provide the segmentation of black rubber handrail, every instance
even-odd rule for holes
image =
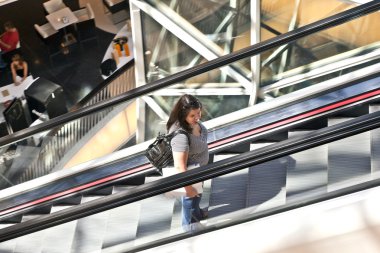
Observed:
[[[338,124],[308,133],[308,134],[292,138],[258,149],[251,151],[182,173],[134,187],[134,188],[79,205],[59,211],[8,227],[0,229],[0,242],[16,238],[21,236],[75,220],[91,215],[155,196],[177,188],[214,178],[220,176],[276,159],[325,144],[380,127],[380,111],[378,111]],[[369,182],[354,188],[350,188],[350,194],[355,190],[373,187],[373,182]],[[309,201],[304,201],[296,206],[307,205]],[[322,196],[319,200],[326,200],[326,196]],[[340,196],[347,194],[346,192],[340,192]],[[313,203],[318,200],[313,199]]]
[[[251,56],[259,54],[265,51],[288,43],[305,36],[330,28],[376,11],[380,9],[380,1],[372,1],[334,15],[324,19],[320,20],[267,40],[215,59],[207,62],[182,71],[172,75],[136,88],[125,93],[112,98],[87,107],[81,108],[75,111],[62,115],[40,124],[17,132],[4,137],[0,138],[0,147],[17,141],[58,126],[93,113],[98,112],[105,109],[139,97],[169,86],[195,76],[226,65]]]
[[[54,180],[26,191],[22,191],[2,198],[0,202],[0,219],[5,220],[28,212],[32,209],[48,205],[66,198],[69,198],[82,192],[92,191],[107,186],[116,185],[118,180],[137,177],[141,173],[148,174],[156,170],[153,167],[149,166],[149,162],[141,152],[136,152],[132,157],[128,155],[119,159],[101,165],[91,166],[82,171]],[[249,138],[244,134],[243,146],[249,142],[269,134],[273,135],[282,132],[289,128],[282,125],[281,120],[285,120],[286,124],[290,123],[292,116],[298,118],[297,122],[303,124],[306,119],[301,116],[303,113],[294,114],[294,107],[288,111],[283,107],[264,115],[257,115],[248,122],[238,122],[249,127],[242,131],[228,131],[237,134],[248,133],[246,132],[251,131],[256,133]],[[351,94],[349,97],[350,102],[348,107],[342,94],[344,94],[344,89],[331,93],[327,93],[318,99],[330,108],[328,115],[321,104],[317,105],[316,100],[312,99],[305,101],[309,104],[313,104],[313,108],[324,113],[320,115],[324,117],[337,112],[334,103],[344,107],[339,107],[339,112],[354,105],[358,106],[358,97],[366,104],[375,102],[372,100],[366,100],[371,97],[378,101],[377,95],[380,91],[378,74],[371,83],[354,81],[355,85],[364,89],[359,93]],[[211,155],[230,148],[236,147],[239,143],[236,138],[228,138],[229,134],[224,131],[217,133],[213,129],[209,134],[208,142]],[[303,108],[307,114],[316,116],[311,108],[305,105],[296,108]],[[266,125],[266,130],[263,132],[252,131],[259,128]],[[211,147],[214,142],[222,141],[222,144]],[[326,97],[334,97],[338,100],[331,101]],[[81,190],[71,191],[80,185]],[[133,170],[143,167],[138,173]],[[373,90],[369,87],[376,89],[376,92],[368,92]],[[103,180],[107,178],[112,178],[117,180]],[[284,118],[280,115],[285,115],[290,116]],[[225,147],[220,150],[220,145]],[[230,139],[233,143],[228,143]],[[217,130],[222,130],[223,127]],[[349,89],[353,87],[350,85]],[[270,127],[272,124],[274,128]],[[264,122],[261,121],[265,118]]]
[[[260,115],[251,118],[248,122],[240,121],[236,124],[242,124],[248,127],[243,129],[241,128],[230,131],[223,131],[224,127],[209,131],[208,143],[211,155],[227,149],[236,147],[241,144],[248,148],[245,144],[268,135],[275,135],[289,129],[290,125],[296,127],[297,124],[303,124],[311,119],[318,119],[322,120],[325,116],[331,115],[348,108],[361,105],[357,98],[366,104],[372,103],[377,100],[380,89],[378,85],[380,79],[377,76],[371,83],[363,82],[358,83],[354,82],[356,86],[361,87],[362,91],[349,96],[350,103],[346,105],[343,95],[344,89],[321,96],[318,100],[324,101],[324,104],[318,104],[313,98],[306,101],[307,104],[312,104],[315,106],[310,107],[308,105],[292,107],[283,107],[268,114]],[[80,171],[52,181],[47,182],[42,185],[4,197],[0,201],[1,210],[0,215],[1,220],[27,213],[32,209],[51,204],[58,200],[71,197],[82,192],[92,191],[106,186],[110,186],[116,184],[117,180],[114,181],[110,178],[117,179],[138,177],[140,172],[148,174],[156,170],[149,163],[142,151],[133,154],[121,157],[114,161],[110,161],[101,165],[87,167],[84,171]],[[294,114],[296,108],[303,108],[305,111]],[[228,133],[242,134],[241,138],[233,138],[237,135],[232,136]],[[294,125],[289,123],[296,117],[298,122]],[[316,115],[313,111],[321,113],[322,118]],[[81,190],[71,191],[80,185]],[[265,125],[264,131],[256,131]],[[329,114],[323,109],[329,107]],[[302,116],[303,114],[308,117],[313,116],[307,119]],[[333,101],[327,98],[334,98],[338,99]],[[252,132],[252,136],[247,135],[248,132]],[[338,111],[334,105],[339,105]],[[221,144],[212,145],[221,141]],[[376,89],[374,92],[370,87]],[[224,126],[230,128],[232,125]],[[139,173],[135,173],[137,168]],[[351,84],[348,88],[352,88]],[[103,180],[107,178],[111,180]]]

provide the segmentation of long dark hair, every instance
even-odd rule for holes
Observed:
[[[180,97],[171,112],[168,120],[166,126],[168,132],[169,130],[174,123],[178,121],[180,127],[187,131],[191,131],[191,126],[186,122],[186,118],[190,111],[196,109],[202,109],[202,105],[200,101],[192,95],[186,94]]]

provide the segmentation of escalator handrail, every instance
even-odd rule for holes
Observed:
[[[147,148],[150,142],[144,142],[111,154],[96,160],[73,167],[73,170],[61,170],[55,173],[21,184],[0,191],[0,219],[24,213],[30,209],[42,205],[82,192],[90,191],[113,184],[122,178],[131,178],[137,176],[137,172],[149,174],[155,171],[143,154],[143,150]],[[210,130],[208,134],[208,145],[211,154],[235,147],[241,143],[247,148],[246,144],[269,133],[273,135],[299,123],[325,116],[343,110],[359,103],[369,103],[380,95],[379,80],[378,73],[374,78],[367,76],[366,81],[358,83],[354,82],[357,89],[351,86],[307,100],[303,102],[286,106],[262,115],[257,114],[249,119],[238,121],[238,125],[243,124],[239,127],[230,129],[232,125],[216,129]],[[302,113],[296,109],[302,108]],[[69,185],[63,182],[70,182]]]
[[[88,202],[28,221],[1,229],[0,230],[0,242],[12,239],[51,227],[115,208],[161,194],[181,187],[210,179],[276,159],[348,137],[380,127],[380,111],[362,116],[299,136],[251,151],[182,173],[134,187],[134,188],[100,198],[100,199]],[[367,189],[374,186],[374,182],[368,182],[348,188],[349,190],[338,191],[338,195],[334,194],[327,195],[331,198],[342,196],[360,190]],[[312,202],[304,201],[293,206],[294,208],[320,201],[326,200],[326,196],[319,196],[321,197],[312,199]],[[271,211],[267,211],[266,216],[272,214]],[[259,216],[265,217],[265,211]],[[379,185],[379,180],[376,180],[376,185]]]
[[[153,92],[192,77],[226,65],[251,56],[259,54],[265,51],[293,41],[302,37],[330,28],[376,11],[380,9],[380,1],[372,1],[334,15],[309,24],[278,36],[226,55],[179,72],[167,77],[154,81],[143,86],[138,87],[118,96],[100,102],[96,104],[73,111],[57,117],[37,125],[19,131],[4,137],[0,138],[0,147],[13,143],[17,141],[48,130],[71,121],[122,103]]]

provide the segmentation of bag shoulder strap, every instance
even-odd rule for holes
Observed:
[[[170,139],[171,139],[178,134],[185,134],[187,136],[189,145],[190,147],[190,137],[188,132],[182,129],[178,129],[169,134],[171,135]]]

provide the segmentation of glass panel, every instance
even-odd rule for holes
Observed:
[[[263,86],[297,74],[309,72],[324,65],[335,63],[345,66],[343,61],[355,56],[366,55],[373,51],[378,49],[379,36],[374,32],[379,29],[379,24],[375,22],[379,17],[379,12],[374,13],[321,32],[302,38],[281,48],[266,52],[262,58],[261,85]],[[297,1],[268,1],[262,1],[262,21],[263,25],[261,32],[262,41],[294,29],[311,23],[356,6],[354,2],[350,3],[339,1],[300,1],[299,7],[295,6]],[[312,81],[311,83],[317,83],[342,74],[350,72],[359,68],[351,66],[351,61],[345,61],[349,64],[346,68],[342,68],[329,76],[325,75],[319,79]],[[358,61],[362,67],[373,64],[378,61],[371,62],[371,58],[363,62]],[[298,84],[298,86],[303,87],[310,85],[310,80],[306,80],[304,84]],[[281,92],[290,92],[295,89],[289,88]],[[291,26],[292,17],[296,22]],[[300,89],[296,87],[295,90]]]
[[[193,39],[197,40],[206,47],[193,45],[186,37],[176,35],[178,30],[172,29],[170,24],[162,26],[146,13],[142,12],[144,35],[145,51],[150,53],[146,56],[147,82],[155,80],[213,59],[209,54],[222,55],[250,46],[250,1],[228,1],[220,2],[192,0],[194,1],[151,1],[152,7],[166,15]],[[376,12],[335,27],[297,40],[286,45],[268,50],[260,55],[261,62],[259,84],[260,90],[255,101],[260,102],[296,91],[377,63],[378,55],[379,39],[377,34],[379,13]],[[349,9],[355,7],[355,3],[343,3],[339,1],[310,1],[306,2],[288,1],[271,1],[261,1],[261,40],[266,40],[316,21]],[[240,84],[244,87],[243,97],[256,94],[251,94],[252,85],[251,58],[247,58],[233,64],[229,65],[233,72],[224,69],[216,70],[188,79],[184,83],[172,88],[179,90],[183,88],[196,87],[198,96],[215,96],[207,91],[208,85],[216,85],[215,88],[225,87],[234,88]],[[162,104],[166,99],[155,96],[155,101],[167,113],[170,103]],[[198,6],[211,5],[216,14],[212,15],[206,11],[201,12]],[[231,19],[222,30],[218,30],[217,26],[227,19]],[[148,127],[146,131],[148,140],[151,135]],[[156,119],[161,123],[165,121],[161,116]],[[220,113],[222,115],[233,111],[227,110]],[[148,118],[152,119],[152,113],[148,112]],[[233,110],[242,109],[237,105]]]
[[[300,39],[287,45],[286,48],[280,47],[269,51],[262,54],[261,87],[272,84],[272,87],[285,83],[287,79],[291,82],[285,87],[277,90],[274,96],[284,94],[346,74],[365,67],[370,66],[379,62],[379,58],[378,54],[379,46],[377,35],[365,36],[358,35],[365,31],[370,34],[376,29],[379,29],[379,24],[372,22],[379,17],[379,13],[374,13],[341,25]],[[293,82],[295,79],[300,81]],[[348,33],[345,31],[353,31]]]
[[[142,17],[144,34],[149,35],[143,37],[144,41],[145,62],[146,76],[146,81],[151,82],[176,73],[181,70],[186,69],[199,64],[206,60],[185,43],[177,38],[177,37],[167,30],[161,27],[159,23],[149,16],[142,12]]]
[[[357,6],[354,1],[347,1],[343,2],[338,0],[314,0],[304,1],[282,0],[261,0],[261,20],[264,25],[262,28],[262,39],[265,40],[275,36],[295,29],[330,16]]]
[[[258,94],[257,103],[262,103],[292,92],[318,84],[323,86],[325,81],[332,81],[337,84],[351,81],[353,76],[367,76],[360,70],[378,63],[380,58],[379,43],[373,39],[367,39],[368,44],[352,43],[358,39],[351,33],[352,37],[350,46],[339,41],[339,36],[329,36],[333,34],[338,34],[342,31],[354,26],[361,31],[359,27],[369,31],[380,24],[368,21],[378,17],[379,13],[374,13],[347,23],[297,40],[291,43],[287,44],[285,48],[281,46],[267,51],[260,55],[262,61],[260,90]],[[149,104],[146,108],[146,122],[154,122],[158,124],[146,124],[146,140],[153,138],[159,132],[164,132],[166,120],[164,114],[168,115],[177,98],[184,93],[196,94],[205,105],[203,122],[244,108],[249,106],[252,84],[251,76],[250,57],[234,63],[228,66],[195,76],[161,91],[155,92],[152,97],[155,105],[160,107],[164,113],[157,113]],[[369,71],[376,72],[376,66]],[[346,75],[342,80],[338,78]],[[171,57],[177,57],[174,53]],[[192,54],[196,51],[191,50]],[[285,64],[282,63],[285,58]]]
[[[154,2],[152,8],[155,8],[164,13],[170,12],[168,15],[172,21],[187,33],[192,34],[189,30],[194,28],[199,32],[204,35],[203,38],[209,41],[209,45],[222,48],[225,54],[233,51],[235,46],[242,43],[239,41],[247,38],[246,30],[249,31],[249,18],[246,14],[249,9],[249,1],[243,1],[239,3],[242,7],[238,16],[237,7],[231,7],[228,2],[223,3],[210,1],[150,1]],[[147,82],[166,76],[199,64],[205,62],[205,56],[201,54],[195,49],[190,47],[188,41],[184,38],[179,38],[174,34],[159,24],[151,17],[147,14],[143,12],[142,17],[144,36],[145,67],[147,74]],[[230,28],[233,22],[237,28],[234,31]],[[244,35],[239,33],[244,28]],[[233,40],[238,37],[238,42]],[[206,4],[210,8],[205,8]]]

